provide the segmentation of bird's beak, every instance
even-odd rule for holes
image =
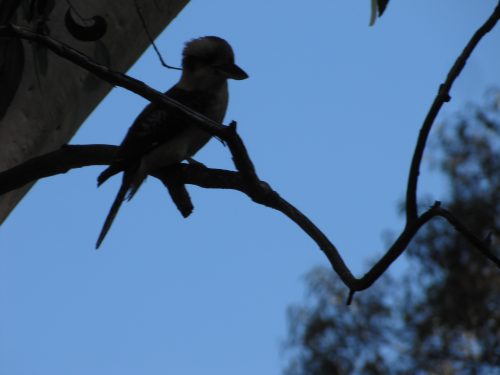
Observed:
[[[224,64],[217,66],[218,71],[222,74],[228,78],[238,80],[243,80],[248,78],[249,77],[247,73],[242,69],[240,67],[233,63],[228,63],[230,64]]]

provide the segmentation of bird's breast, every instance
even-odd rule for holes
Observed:
[[[219,123],[223,121],[227,109],[228,103],[228,94],[227,81],[221,88],[211,95],[210,105],[207,105],[206,109],[203,114],[209,118]]]
[[[169,165],[180,162],[195,155],[211,138],[211,134],[205,131],[195,124],[186,121],[184,129],[167,141],[159,145],[143,156],[142,161],[145,171],[151,171]],[[179,100],[207,117],[219,123],[223,121],[226,111],[228,103],[228,96],[227,85],[224,85],[221,89],[213,92],[204,92],[191,97],[192,102]]]

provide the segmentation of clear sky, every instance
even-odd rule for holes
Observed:
[[[315,265],[329,263],[312,241],[284,216],[253,203],[241,193],[189,187],[196,210],[188,220],[181,218],[160,183],[150,178],[132,202],[125,204],[99,252],[94,250],[95,241],[121,179],[115,178],[97,190],[96,177],[103,167],[90,167],[38,182],[0,229],[0,374],[10,375],[249,374],[279,374],[285,363],[281,348],[286,335],[286,306],[303,298],[302,276]],[[383,18],[372,28],[368,27],[370,1],[216,1],[192,1],[156,42],[170,64],[179,65],[183,42],[197,36],[216,35],[226,38],[235,48],[237,62],[251,75],[249,80],[231,82],[231,101],[226,121],[236,120],[260,176],[313,220],[339,248],[344,259],[357,275],[364,274],[370,261],[384,250],[383,232],[400,230],[403,222],[396,209],[404,194],[409,163],[420,125],[441,81],[468,39],[496,5],[495,0],[392,0]],[[500,27],[484,38],[451,92],[453,99],[438,119],[439,124],[469,102],[480,102],[487,87],[500,83]],[[115,89],[85,122],[71,143],[118,143],[147,101],[121,89]],[[163,91],[178,79],[180,73],[162,69],[155,55],[149,49],[128,73]],[[210,167],[232,168],[229,152],[214,140],[196,158]],[[447,192],[440,178],[424,167],[419,192],[445,201]]]

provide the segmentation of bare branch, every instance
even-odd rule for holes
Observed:
[[[86,56],[70,47],[47,36],[41,35],[23,27],[12,25],[0,26],[0,37],[16,37],[39,42],[60,56],[95,74],[109,83],[123,87],[149,100],[161,103],[174,111],[179,111],[208,132],[226,142],[232,155],[234,164],[238,172],[207,168],[202,165],[180,164],[154,174],[158,178],[166,185],[178,208],[185,217],[191,213],[193,207],[184,184],[192,184],[207,188],[232,189],[243,192],[255,202],[280,211],[299,226],[318,246],[325,254],[335,271],[350,290],[350,300],[356,291],[361,291],[371,286],[406,249],[409,243],[422,226],[435,217],[439,216],[445,218],[457,231],[461,233],[485,256],[500,267],[500,260],[490,251],[488,242],[475,237],[471,231],[449,212],[440,207],[439,202],[419,216],[417,210],[416,190],[420,165],[427,138],[433,123],[442,105],[450,99],[449,92],[454,81],[464,67],[466,61],[481,38],[494,27],[500,16],[500,1],[493,14],[483,26],[476,32],[450,71],[445,82],[441,87],[421,129],[410,169],[407,194],[407,224],[394,243],[376,264],[361,278],[354,277],[344,262],[335,246],[315,224],[295,207],[284,199],[265,182],[260,180],[242,140],[237,133],[235,121],[228,127],[213,121],[151,88],[140,81],[96,63]],[[89,145],[87,146],[65,146],[59,150],[33,159],[0,174],[0,195],[32,181],[84,166],[110,164],[117,149],[117,146],[101,145]]]
[[[438,92],[421,128],[415,149],[410,169],[406,197],[406,216],[407,222],[417,219],[418,215],[417,200],[417,186],[420,166],[427,140],[433,124],[442,106],[451,99],[449,92],[455,80],[460,74],[473,51],[483,37],[494,28],[500,17],[500,1],[499,1],[491,16],[485,22],[474,34],[450,70],[444,83],[440,85]]]
[[[69,145],[60,147],[60,149],[29,160],[17,166],[0,173],[0,195],[2,195],[39,179],[65,173],[72,169],[77,168],[94,165],[106,165],[110,163],[118,149],[118,146],[104,145]]]
[[[500,268],[500,260],[491,251],[487,242],[478,238],[449,212],[445,210],[437,203],[409,225],[403,231],[384,256],[361,278],[354,277],[344,262],[336,248],[319,228],[295,207],[284,199],[264,181],[249,181],[248,176],[240,172],[208,168],[200,164],[179,164],[163,170],[153,175],[165,184],[183,216],[189,215],[192,210],[192,205],[184,184],[196,185],[204,188],[229,189],[240,191],[257,203],[279,211],[298,225],[318,246],[325,254],[334,270],[353,293],[369,288],[405,250],[411,240],[422,226],[434,217],[441,216],[447,220],[461,233],[484,255]],[[67,145],[56,151],[33,159],[0,174],[0,194],[41,178],[66,172],[70,169],[93,165],[110,164],[118,147],[107,145]]]
[[[491,232],[485,239],[481,239],[475,235],[457,218],[450,212],[444,208],[440,208],[438,211],[439,216],[443,217],[445,219],[455,228],[457,232],[461,233],[472,245],[486,257],[494,263],[500,268],[500,259],[493,254],[490,247],[491,241]]]

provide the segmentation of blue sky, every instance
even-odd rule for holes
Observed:
[[[256,205],[240,193],[190,188],[196,211],[185,221],[175,209],[162,185],[151,178],[132,201],[124,205],[100,251],[94,251],[95,240],[120,182],[117,177],[97,190],[96,177],[103,167],[91,167],[38,182],[0,229],[0,374],[18,375],[149,374],[278,374],[286,363],[279,347],[286,337],[286,307],[304,296],[302,276],[316,264],[328,265],[324,256],[297,227],[280,214]],[[440,83],[468,39],[494,8],[496,1],[434,0],[410,1],[392,0],[383,18],[372,28],[368,27],[370,1],[316,1],[313,5],[287,1],[247,2],[215,0],[191,2],[156,42],[169,63],[178,66],[184,41],[203,35],[218,35],[227,39],[235,49],[237,61],[251,76],[247,81],[231,82],[231,101],[226,121],[236,120],[260,176],[313,220],[339,248],[346,262],[358,276],[367,270],[367,262],[384,250],[383,232],[400,230],[403,222],[396,209],[404,194],[407,172],[419,128]],[[451,92],[453,99],[437,120],[441,123],[470,101],[480,102],[487,87],[500,84],[500,29],[496,29],[483,40]],[[114,89],[86,121],[71,143],[119,143],[146,101],[121,89]],[[179,73],[162,69],[154,53],[149,49],[128,73],[162,91],[178,80]],[[232,168],[228,150],[213,140],[196,158],[209,166]],[[442,179],[425,167],[418,191],[435,199],[447,199]]]

